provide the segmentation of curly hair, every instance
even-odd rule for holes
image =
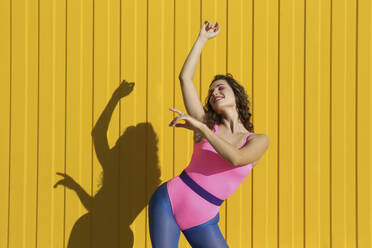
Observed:
[[[235,96],[236,102],[236,107],[240,120],[245,127],[249,132],[254,132],[254,128],[253,124],[251,120],[252,115],[250,111],[250,106],[249,108],[250,102],[248,96],[243,86],[238,83],[233,77],[231,73],[226,73],[226,75],[218,74],[216,75],[210,84],[209,87],[217,80],[223,79],[229,84],[233,91]],[[215,123],[220,124],[222,120],[222,116],[216,113],[209,102],[210,96],[211,98],[211,93],[209,93],[205,100],[204,106],[203,106],[205,113],[204,123],[212,130]]]

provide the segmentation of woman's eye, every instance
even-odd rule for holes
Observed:
[[[224,89],[226,87],[222,86],[218,88],[220,89],[218,90]]]

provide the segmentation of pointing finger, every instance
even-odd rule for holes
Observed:
[[[176,112],[182,115],[183,113],[183,112],[173,108],[169,108],[169,110]]]

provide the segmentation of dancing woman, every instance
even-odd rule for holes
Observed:
[[[236,190],[269,147],[269,139],[267,135],[254,133],[249,106],[248,97],[243,87],[228,73],[224,75],[216,75],[209,86],[209,91],[203,107],[200,101],[192,80],[201,51],[207,40],[217,35],[220,31],[220,27],[217,22],[213,25],[205,21],[197,39],[179,75],[184,102],[188,115],[176,109],[169,109],[179,114],[169,125],[174,127],[181,127],[192,130],[194,135],[193,154],[190,162],[181,174],[160,185],[152,195],[149,204],[149,228],[152,246],[158,248],[178,247],[181,230],[192,247],[208,247],[219,248],[228,246],[218,226],[220,205]],[[176,123],[181,120],[185,120],[184,124]]]

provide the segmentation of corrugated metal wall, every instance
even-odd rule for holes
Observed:
[[[168,110],[170,106],[185,111],[178,79],[178,74],[199,32],[203,21],[219,22],[222,29],[218,36],[207,42],[193,80],[203,101],[207,94],[208,85],[215,74],[230,72],[244,85],[253,102],[255,132],[268,134],[271,142],[270,148],[242,185],[221,207],[220,227],[230,247],[372,247],[371,119],[372,109],[371,91],[372,67],[372,4],[370,0],[276,0],[258,1],[142,0],[90,1],[0,0],[0,103],[0,137],[0,247],[151,247],[148,230],[147,207],[149,197],[159,184],[179,174],[190,160],[192,152],[192,133],[182,128],[172,128],[167,126],[176,114]],[[119,100],[120,95],[114,93],[122,79],[135,83],[133,91]],[[179,247],[190,247],[182,234]],[[108,128],[108,143],[104,139]]]

